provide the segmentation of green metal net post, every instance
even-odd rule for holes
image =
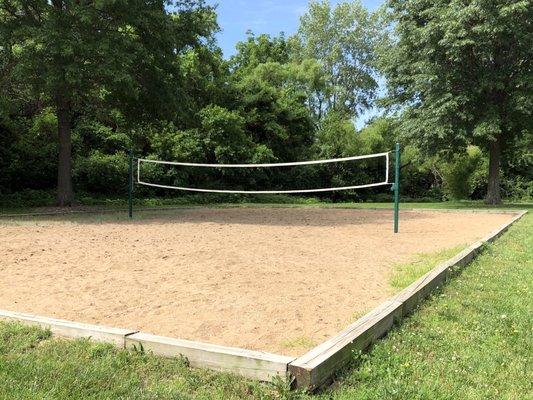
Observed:
[[[129,168],[128,189],[128,206],[129,218],[133,218],[133,151],[131,148],[129,151]]]
[[[394,233],[398,233],[399,229],[399,211],[400,189],[400,144],[396,142],[395,153],[395,171],[393,188],[394,194]]]

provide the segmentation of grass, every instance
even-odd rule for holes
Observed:
[[[5,323],[0,325],[0,399],[179,399],[183,398],[206,399],[223,399],[258,398],[266,391],[262,384],[233,376],[189,368],[185,360],[177,360],[165,359],[141,352],[131,351],[119,351],[109,345],[93,343],[87,340],[78,340],[70,341],[50,338],[49,333],[40,329]]]
[[[257,201],[249,203],[245,202],[231,203],[187,203],[171,204],[164,203],[147,206],[135,206],[134,211],[134,219],[150,219],[156,217],[163,217],[169,213],[175,216],[176,210],[183,209],[208,207],[218,208],[258,207],[281,208],[308,207],[362,209],[392,209],[392,203],[375,203],[371,202],[363,203],[344,202],[340,203],[321,202],[315,199],[296,198],[294,203],[286,203],[283,197],[279,203],[265,202]],[[38,217],[27,217],[17,216],[17,214],[26,214],[46,212],[54,213],[53,219],[62,220],[66,219],[71,222],[96,223],[108,221],[128,221],[127,207],[112,205],[85,206],[73,208],[74,213],[64,212],[56,208],[44,208],[37,207],[33,208],[23,207],[0,208],[0,218],[14,216],[10,223],[24,223],[30,221],[36,221],[42,218],[49,220],[50,216],[45,215]],[[514,210],[533,209],[533,203],[506,203],[500,206],[488,206],[481,201],[449,201],[432,203],[420,202],[401,203],[401,209],[423,209],[446,210],[460,209],[464,210],[473,209],[508,210]],[[401,228],[401,213],[400,215],[400,230]],[[264,198],[266,202],[271,198]]]
[[[117,350],[109,346],[82,340],[69,341],[52,338],[46,331],[9,323],[0,323],[0,399],[292,399],[470,399],[531,399],[533,391],[533,318],[533,216],[530,212],[494,244],[488,246],[480,256],[459,275],[424,304],[367,354],[355,355],[351,366],[340,373],[332,386],[315,395],[298,392],[289,392],[287,382],[280,381],[273,385],[262,384],[235,376],[188,368],[186,360],[168,360],[141,352]],[[411,271],[402,271],[397,285],[404,285],[410,278]]]
[[[298,337],[291,338],[284,340],[281,344],[281,346],[288,350],[290,350],[299,349],[304,351],[308,349],[317,345],[311,338],[304,336],[300,336]]]
[[[416,255],[414,261],[409,263],[394,265],[392,275],[389,280],[389,284],[395,289],[402,289],[408,286],[421,276],[428,272],[440,263],[445,261],[451,258],[465,248],[467,245],[462,245],[432,253],[421,253]]]

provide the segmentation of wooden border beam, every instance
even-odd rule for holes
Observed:
[[[289,363],[295,358],[258,351],[248,350],[211,344],[153,335],[140,332],[126,337],[126,347],[131,348],[135,346],[162,356],[168,357],[185,356],[192,367],[207,368],[215,370],[236,373],[247,377],[264,381],[271,381],[275,376],[286,377]]]
[[[443,284],[449,277],[454,269],[467,265],[482,249],[485,244],[492,242],[504,232],[528,211],[517,212],[515,217],[492,232],[481,240],[473,244],[452,258],[436,267],[391,298],[325,342],[312,349],[289,364],[289,371],[294,378],[295,387],[308,389],[312,391],[329,382],[337,371],[353,359],[353,353],[365,350],[373,343],[388,332],[396,321],[409,314],[435,289]]]
[[[76,338],[87,338],[101,342],[110,343],[117,347],[121,348],[125,348],[125,340],[126,336],[137,332],[132,330],[81,323],[24,313],[0,310],[0,320],[16,321],[28,325],[36,325],[49,330],[55,335],[63,337]]]

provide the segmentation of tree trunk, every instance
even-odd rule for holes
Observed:
[[[490,143],[489,152],[489,172],[488,181],[487,196],[486,200],[487,204],[494,205],[501,204],[500,183],[500,169],[501,147],[501,139],[502,138],[498,137]]]
[[[64,103],[60,102],[59,106],[57,107],[58,119],[59,158],[58,169],[57,198],[57,205],[62,206],[71,206],[74,201],[74,195],[72,183],[72,157],[71,134],[71,122],[69,105]]]

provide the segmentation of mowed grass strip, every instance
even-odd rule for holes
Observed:
[[[117,350],[107,345],[92,343],[86,340],[65,340],[52,338],[46,331],[10,323],[0,323],[0,399],[7,399],[214,399],[273,399],[296,398],[343,399],[530,399],[533,393],[533,319],[533,216],[529,213],[493,245],[488,246],[482,254],[458,276],[371,350],[368,354],[354,355],[353,365],[342,372],[332,386],[313,396],[300,392],[289,392],[287,382],[280,381],[274,385],[262,384],[231,375],[189,368],[185,360],[165,359],[141,352]]]

